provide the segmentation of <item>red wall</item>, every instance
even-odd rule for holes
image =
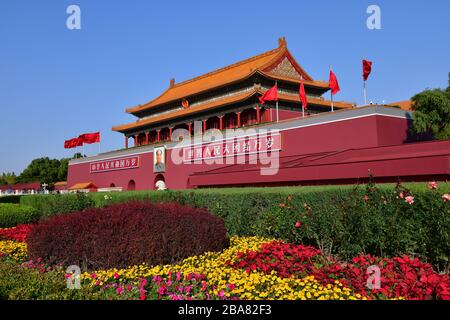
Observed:
[[[375,115],[370,116],[294,129],[281,131],[281,139],[282,149],[280,156],[285,156],[323,152],[348,149],[352,149],[372,147],[401,144],[406,140],[408,123],[406,119]],[[153,152],[148,152],[140,155],[140,167],[135,169],[120,170],[91,174],[89,168],[89,162],[69,165],[68,182],[68,187],[81,182],[92,182],[99,188],[109,187],[112,183],[117,187],[123,187],[125,191],[130,180],[135,180],[137,190],[153,189],[156,175],[153,171]],[[170,160],[172,150],[167,150],[166,172],[164,175],[168,189],[183,189],[192,187],[189,183],[189,175],[195,172],[211,170],[222,166],[220,165],[195,164],[175,165]],[[130,150],[130,154],[139,152],[139,148]]]

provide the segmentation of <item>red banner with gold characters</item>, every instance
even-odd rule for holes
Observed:
[[[208,159],[232,156],[280,151],[281,149],[281,137],[279,133],[268,135],[252,136],[234,139],[230,139],[219,142],[206,143],[201,145],[196,145],[184,148],[183,149],[183,162],[189,162],[202,159],[204,160]]]
[[[90,164],[90,173],[96,173],[109,171],[129,169],[138,168],[140,164],[139,161],[139,156],[133,156],[129,157],[119,158],[108,160],[96,162]]]

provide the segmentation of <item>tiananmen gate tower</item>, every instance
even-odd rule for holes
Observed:
[[[286,38],[279,38],[277,48],[189,80],[177,83],[172,79],[167,90],[148,102],[125,110],[137,118],[134,122],[114,126],[112,130],[124,135],[124,148],[90,157],[70,160],[67,187],[77,190],[77,186],[85,186],[89,190],[140,190],[160,188],[178,189],[218,187],[295,185],[353,183],[366,181],[369,175],[380,181],[415,181],[448,179],[450,172],[450,141],[420,142],[408,133],[413,113],[409,108],[375,105],[357,107],[351,103],[327,100],[323,95],[330,91],[328,82],[313,79],[294,58],[287,48]],[[262,105],[258,99],[275,84],[278,89],[278,101],[267,101]],[[308,107],[303,117],[298,87],[303,80],[308,103]]]

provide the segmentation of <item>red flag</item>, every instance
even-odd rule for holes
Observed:
[[[265,94],[259,98],[260,103],[263,104],[267,101],[277,101],[278,99],[277,86],[275,83],[275,86],[274,86],[268,90],[267,90]]]
[[[303,81],[302,79],[300,83],[299,94],[300,100],[305,111],[306,109],[307,111],[307,99],[305,90]]]
[[[336,76],[333,72],[334,71],[330,70],[329,87],[331,90],[331,94],[334,95],[340,91],[340,89]]]
[[[363,71],[363,78],[365,82],[368,78],[371,72],[372,68],[372,62],[367,60],[362,59]]]
[[[83,144],[83,141],[81,139],[77,138],[72,138],[74,139],[66,140],[64,144],[64,148],[69,149],[84,145]]]
[[[82,142],[85,143],[89,144],[96,143],[100,142],[100,132],[95,132],[97,133],[88,133],[80,135],[78,138],[81,139]]]

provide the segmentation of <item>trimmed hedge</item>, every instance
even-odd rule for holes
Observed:
[[[109,206],[99,209],[93,209],[68,215],[52,217],[42,221],[32,228],[27,240],[29,258],[33,259],[42,258],[50,264],[78,265],[84,269],[119,268],[140,264],[144,262],[150,265],[161,265],[177,262],[190,256],[199,255],[209,251],[219,251],[229,246],[229,242],[223,220],[210,214],[205,210],[177,204],[153,204],[146,202],[131,202]]]
[[[450,203],[443,202],[442,195],[450,192],[450,183],[439,183],[437,190],[429,190],[426,183],[406,183],[404,187],[393,184],[350,186],[324,186],[302,187],[213,189],[154,191],[141,191],[117,193],[93,193],[89,195],[97,207],[133,200],[147,200],[153,202],[177,202],[181,204],[208,209],[211,213],[224,219],[229,234],[240,236],[255,236],[273,237],[297,244],[301,243],[318,246],[321,250],[338,256],[342,259],[348,259],[360,253],[365,253],[384,257],[411,254],[417,255],[442,270],[449,264],[450,250]],[[401,192],[414,196],[414,203],[410,205],[400,196]],[[41,196],[39,205],[51,204],[53,196]],[[300,222],[300,228],[295,227],[296,222]],[[369,201],[363,200],[367,194]]]
[[[10,195],[6,196],[1,196],[0,199],[0,203],[13,203],[17,204],[20,203],[20,198],[23,196],[19,195]]]
[[[0,203],[0,228],[7,228],[14,227],[20,224],[25,224],[34,222],[38,220],[40,216],[38,211],[32,207],[18,204]]]
[[[19,203],[30,206],[38,210],[42,218],[73,212],[85,210],[94,206],[94,202],[90,197],[83,193],[78,194],[58,195],[37,195],[22,197]]]

